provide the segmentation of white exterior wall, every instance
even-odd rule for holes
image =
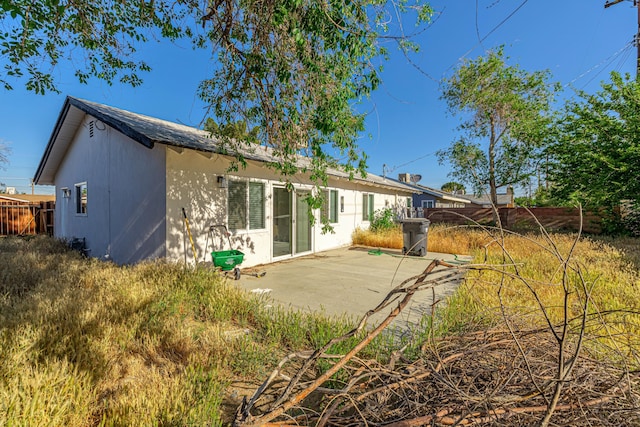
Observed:
[[[166,217],[167,255],[169,259],[193,262],[193,256],[181,209],[185,207],[196,251],[198,262],[211,261],[210,252],[230,249],[228,239],[223,236],[220,229],[215,230],[213,243],[209,237],[209,226],[227,223],[227,189],[218,187],[217,176],[224,176],[228,179],[250,179],[265,182],[266,186],[265,191],[267,195],[271,193],[271,185],[276,177],[272,172],[261,165],[250,163],[245,169],[233,174],[225,173],[231,163],[224,157],[214,154],[211,158],[189,149],[179,153],[167,147],[166,195]],[[232,247],[246,254],[242,266],[248,266],[271,262],[271,198],[267,197],[265,209],[266,217],[265,224],[267,228],[260,230],[228,230],[232,233],[231,240]]]
[[[210,251],[230,249],[228,241],[219,230],[215,231],[212,242],[208,231],[211,224],[227,224],[227,189],[218,187],[217,176],[224,176],[227,180],[242,179],[265,182],[265,228],[260,230],[230,230],[232,248],[243,252],[245,257],[241,267],[249,267],[274,261],[272,245],[273,227],[273,209],[271,196],[273,188],[283,185],[277,175],[263,164],[249,161],[247,167],[236,172],[226,172],[230,164],[228,158],[218,155],[204,155],[191,150],[185,150],[180,153],[168,147],[166,153],[167,164],[166,179],[166,214],[167,258],[178,261],[193,262],[193,255],[181,209],[184,207],[187,213],[198,261],[211,261]],[[370,221],[362,221],[362,192],[374,193],[374,211],[386,207],[395,207],[397,203],[406,205],[406,198],[412,194],[378,187],[369,186],[343,179],[331,178],[328,184],[330,189],[338,189],[338,206],[344,196],[344,212],[338,207],[338,222],[333,225],[334,233],[322,234],[322,225],[318,220],[312,231],[312,252],[318,252],[351,244],[352,232],[358,227],[367,228]],[[313,188],[305,177],[293,181],[294,187],[306,190]],[[315,215],[319,219],[319,209]]]
[[[388,207],[393,209],[397,203],[406,203],[406,198],[409,195],[398,195],[395,191],[377,187],[367,186],[353,181],[330,179],[328,183],[331,189],[338,191],[338,223],[331,224],[334,229],[334,233],[328,233],[322,234],[322,224],[318,224],[315,230],[316,251],[321,251],[351,244],[353,231],[358,228],[366,229],[370,226],[370,221],[363,221],[363,207],[362,200],[365,193],[374,193],[374,211]],[[344,211],[341,213],[340,204],[341,197],[344,197]]]
[[[164,177],[164,147],[147,148],[116,131],[90,116],[86,115],[58,169],[55,179],[57,198],[55,217],[55,234],[59,239],[85,238],[90,256],[112,259],[120,264],[133,263],[144,259],[165,257]],[[87,185],[87,214],[77,214],[75,185],[84,181]],[[63,188],[70,189],[70,198],[63,197]],[[90,137],[89,123],[94,120],[93,137]]]

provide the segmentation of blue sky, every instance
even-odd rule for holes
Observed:
[[[382,87],[359,108],[367,112],[367,130],[358,144],[369,157],[369,172],[380,174],[385,163],[390,177],[405,172],[423,175],[420,184],[438,188],[448,180],[449,166],[439,166],[434,152],[448,146],[455,138],[458,119],[449,115],[444,104],[439,98],[439,80],[450,75],[463,58],[477,58],[486,50],[504,45],[509,62],[529,71],[549,69],[553,79],[565,85],[564,98],[573,96],[572,87],[594,93],[613,70],[635,74],[636,49],[632,42],[637,26],[637,12],[630,0],[604,9],[605,0],[441,0],[430,2],[436,11],[433,24],[417,38],[422,50],[413,59],[419,70],[397,53],[385,65]],[[197,83],[208,75],[210,57],[206,51],[192,51],[186,40],[175,44],[153,42],[139,49],[138,56],[152,65],[153,71],[144,76],[144,85],[136,88],[116,84],[111,86],[93,79],[87,86],[78,83],[65,65],[54,71],[61,94],[36,95],[25,90],[16,82],[14,91],[0,91],[0,141],[10,145],[9,165],[0,172],[0,183],[15,187],[21,192],[31,192],[29,183],[37,167],[66,95],[82,98],[188,125],[198,126],[205,115],[204,106],[196,96]],[[51,188],[36,188],[36,192],[52,192]]]

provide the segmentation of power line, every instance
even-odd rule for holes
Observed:
[[[499,23],[483,37],[479,40],[480,41],[461,57],[466,57],[470,53],[479,45],[485,40],[499,28],[503,25],[521,9],[529,0],[524,0],[521,4],[508,15]]]
[[[437,152],[433,152],[429,153],[414,159],[408,162],[386,169],[387,172],[391,173],[400,168],[416,162],[430,156],[434,155]]]
[[[568,87],[569,86],[578,80],[600,67],[604,64],[608,64],[612,62],[617,56],[622,54],[626,51],[630,50],[634,43],[633,39],[632,41],[628,42],[625,46],[613,54],[608,57],[573,79],[568,83],[563,86]],[[596,76],[602,71],[601,69]],[[593,78],[587,83],[589,84]]]
[[[479,0],[476,0],[475,6],[475,22],[476,34],[480,45],[482,46],[483,50],[485,50],[484,46],[482,44],[482,40],[480,35],[478,19]]]
[[[636,59],[636,78],[640,80],[640,18],[640,7],[639,0],[633,0],[633,4],[637,9],[637,29],[634,38],[636,41],[637,52]],[[609,0],[604,4],[604,8],[607,8],[616,4],[620,3],[626,0]]]
[[[503,25],[521,9],[529,0],[525,0],[517,7],[499,23],[495,26],[486,34],[481,38],[480,38],[478,43],[476,44],[458,59],[465,58],[469,54],[477,47],[482,44],[485,40],[499,28]],[[449,66],[445,71],[445,72],[453,68],[457,64],[455,63]],[[499,2],[496,2],[490,6],[493,6]]]

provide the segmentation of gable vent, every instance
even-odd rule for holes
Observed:
[[[89,122],[89,137],[92,138],[93,138],[94,134],[94,122],[93,120]]]

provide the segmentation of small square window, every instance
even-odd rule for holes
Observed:
[[[434,208],[435,206],[435,201],[433,200],[423,200],[422,203],[422,207],[425,208]]]
[[[228,182],[228,226],[230,230],[265,229],[265,186],[263,182],[253,182],[230,180]]]

